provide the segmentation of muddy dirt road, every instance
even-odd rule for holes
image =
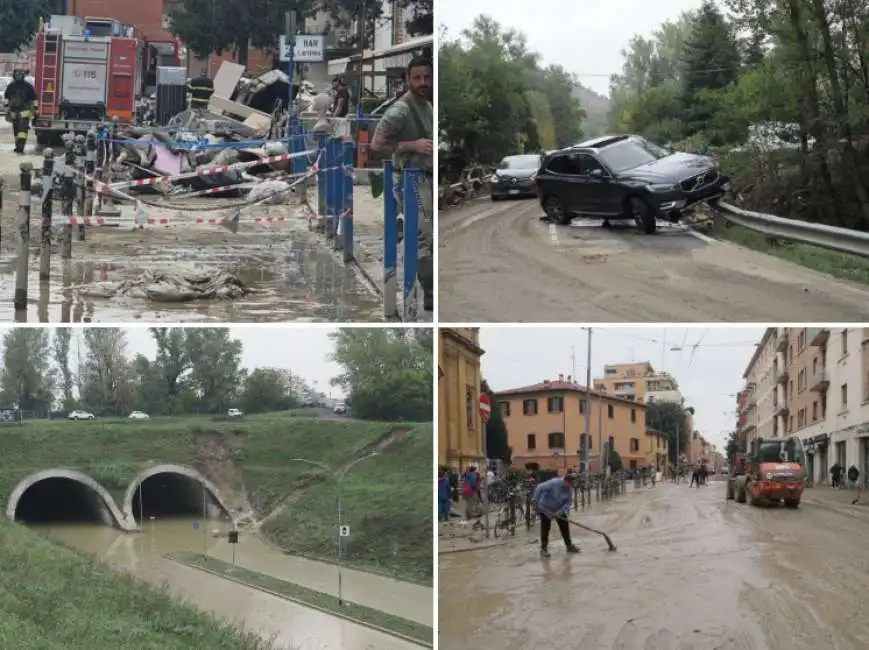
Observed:
[[[266,206],[245,211],[242,218],[283,217],[286,221],[275,223],[242,223],[236,235],[220,225],[196,225],[196,217],[211,219],[229,216],[230,210],[213,210],[221,205],[238,204],[238,199],[191,199],[192,211],[146,209],[148,217],[170,219],[170,227],[156,226],[140,230],[131,226],[88,228],[86,242],[73,241],[73,260],[63,262],[57,245],[52,256],[51,282],[41,284],[38,277],[39,206],[34,199],[27,314],[13,312],[17,237],[15,227],[19,182],[19,163],[27,161],[41,168],[42,157],[31,147],[23,158],[11,152],[11,137],[7,123],[0,121],[0,176],[6,182],[0,222],[0,321],[59,322],[198,321],[202,322],[323,321],[379,322],[383,320],[381,301],[356,269],[346,267],[326,246],[321,236],[309,231],[304,210],[297,205]],[[189,302],[159,302],[127,297],[100,298],[83,295],[82,290],[99,283],[139,279],[145,271],[188,272],[212,274],[228,270],[252,290],[251,294],[234,300],[201,300]],[[54,239],[57,243],[61,230],[54,229]],[[124,213],[132,220],[133,210]],[[55,215],[61,211],[55,202]]]
[[[724,501],[724,482],[713,482],[707,487],[693,489],[668,483],[639,490],[572,517],[610,532],[619,551],[609,554],[602,539],[586,534],[575,538],[583,553],[569,557],[558,537],[550,543],[551,560],[539,558],[536,533],[519,533],[511,543],[483,551],[440,555],[439,629],[441,650],[470,650],[483,647],[511,650],[564,647],[598,650],[853,650],[869,648],[869,584],[866,541],[869,537],[869,508],[831,509],[807,497],[800,509],[756,508]]]
[[[577,219],[569,226],[556,226],[540,219],[542,211],[536,200],[495,202],[481,200],[439,215],[439,318],[446,322],[679,322],[862,321],[869,317],[869,288],[846,283],[796,265],[724,242],[719,242],[679,226],[664,225],[655,236],[646,236],[634,227],[603,229],[598,222]]]

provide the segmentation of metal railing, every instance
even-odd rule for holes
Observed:
[[[718,202],[712,206],[719,214],[730,222],[750,230],[773,237],[816,246],[839,252],[865,257],[869,257],[869,233],[828,225],[785,218],[763,213],[742,209],[724,202]]]

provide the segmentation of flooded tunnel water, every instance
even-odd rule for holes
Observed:
[[[214,497],[203,484],[193,478],[175,472],[164,472],[150,476],[142,481],[134,492],[132,504],[132,513],[137,521],[155,518],[184,517],[193,516],[207,518],[216,518],[225,513]]]
[[[90,487],[78,481],[63,477],[52,477],[37,481],[22,494],[15,511],[15,520],[27,524],[40,524],[61,522],[68,523],[104,523],[112,526],[112,518],[106,505],[98,493]]]

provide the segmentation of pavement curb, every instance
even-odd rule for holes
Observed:
[[[315,605],[310,604],[298,599],[271,590],[219,572],[187,562],[168,554],[166,558],[183,566],[202,571],[223,579],[254,589],[280,599],[338,618],[360,625],[403,640],[421,647],[434,648],[433,643],[427,643],[414,638],[350,616],[339,612]]]

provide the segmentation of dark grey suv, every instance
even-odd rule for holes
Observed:
[[[536,176],[537,194],[547,217],[566,226],[575,214],[605,220],[632,219],[648,234],[655,233],[658,218],[676,222],[696,203],[720,199],[730,188],[730,180],[719,168],[716,160],[702,155],[670,152],[635,134],[602,137],[554,152],[545,157]]]
[[[501,161],[498,168],[493,176],[490,184],[492,201],[497,201],[506,198],[535,197],[537,195],[534,180],[541,163],[541,156],[537,154],[523,154],[504,157]]]

